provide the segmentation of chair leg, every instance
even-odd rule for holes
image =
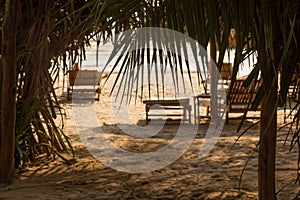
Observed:
[[[226,117],[225,122],[227,126],[229,123],[229,114],[227,110],[226,112]]]
[[[67,100],[70,100],[70,88],[67,88]]]
[[[99,101],[100,99],[101,89],[99,87],[96,89],[96,93],[97,95],[96,100]]]
[[[209,116],[210,114],[210,106],[207,106],[207,112],[206,116]]]
[[[191,125],[191,106],[188,107],[189,117],[189,122]]]
[[[148,105],[145,106],[146,116],[146,125],[148,125],[149,119],[148,111],[149,113]]]
[[[183,110],[183,123],[185,123],[186,119],[186,109],[188,108],[184,107]]]

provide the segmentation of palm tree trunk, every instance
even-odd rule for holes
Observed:
[[[260,200],[271,200],[276,199],[275,182],[275,165],[276,145],[277,123],[277,113],[276,109],[277,105],[277,79],[274,67],[272,65],[271,60],[267,51],[265,48],[265,43],[263,38],[262,40],[259,53],[259,58],[258,62],[261,67],[265,90],[265,94],[262,100],[261,105],[261,118],[260,139],[258,161],[258,195]]]
[[[273,88],[263,99],[261,105],[262,109],[261,114],[261,122],[260,141],[258,163],[258,184],[259,200],[271,200],[276,199],[275,184],[275,161],[276,145],[277,117],[276,110],[274,113],[274,109],[276,106],[277,92],[276,88],[276,84],[273,84]]]
[[[10,183],[12,180],[14,168],[14,160],[15,138],[16,105],[16,40],[17,6],[18,0],[6,0],[5,15],[2,30],[2,48],[3,74],[2,97],[1,130],[0,139],[1,137],[0,150],[0,183]]]
[[[274,63],[275,58],[280,58],[280,53],[276,41],[279,36],[280,28],[278,19],[275,16],[273,12],[271,23],[272,31],[272,37],[274,50],[274,54],[273,59],[270,53],[268,53],[265,47],[266,46],[263,35],[261,38],[264,42],[260,43],[260,48],[261,52],[259,56],[260,57],[259,61],[262,69],[262,75],[264,78],[265,91],[265,95],[262,100],[261,105],[262,109],[261,114],[261,119],[260,142],[258,160],[258,189],[259,199],[264,200],[271,200],[276,199],[275,172],[276,150],[277,122],[277,102],[278,96],[277,92],[278,76],[277,68],[278,63],[275,61]],[[264,33],[266,28],[262,23],[261,28],[262,33]]]

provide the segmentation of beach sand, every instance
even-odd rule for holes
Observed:
[[[62,105],[66,110],[65,127],[65,132],[70,138],[76,152],[76,162],[67,164],[60,158],[42,158],[40,162],[29,165],[23,172],[15,177],[12,185],[0,187],[0,199],[113,199],[257,199],[257,148],[260,125],[255,125],[236,142],[237,138],[244,130],[256,121],[246,121],[241,131],[236,133],[239,122],[233,121],[224,126],[223,130],[214,147],[207,156],[199,158],[199,151],[202,146],[206,132],[209,126],[209,121],[201,123],[197,129],[196,137],[183,155],[166,167],[145,173],[131,173],[119,171],[103,164],[101,160],[93,157],[79,137],[75,124],[72,109],[72,102],[62,99]],[[183,126],[188,130],[193,130],[194,124],[167,123],[157,135],[149,138],[135,138],[123,132],[118,126],[111,113],[111,99],[109,95],[110,81],[107,86],[101,91],[100,101],[94,104],[99,125],[109,139],[117,146],[129,151],[138,153],[154,151],[168,144],[177,133],[179,126]],[[293,199],[299,191],[299,184],[295,183],[297,172],[297,149],[295,148],[289,152],[289,141],[284,146],[284,142],[288,128],[283,128],[278,133],[278,139],[276,163],[276,186],[278,193],[278,199]],[[134,130],[145,126],[145,109],[143,104],[140,100],[129,107],[131,123],[127,124]],[[278,110],[278,124],[283,125],[283,110]],[[71,159],[71,155],[61,154],[67,158]]]

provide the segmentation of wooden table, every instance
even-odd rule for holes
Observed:
[[[204,93],[196,96],[194,96],[194,123],[196,124],[200,122],[200,119],[205,118],[210,118],[210,101],[211,95],[208,93]],[[206,106],[207,112],[206,110],[206,115],[201,115],[200,112],[200,107],[202,103]],[[204,101],[207,101],[205,104]]]
[[[187,120],[190,124],[191,122],[191,107],[189,103],[189,98],[185,97],[187,98],[170,98],[158,99],[144,100],[143,103],[145,104],[146,118],[146,125],[150,121],[149,116],[170,116],[168,117],[177,116],[181,116],[183,117],[182,121],[184,124]],[[151,110],[160,109],[164,108],[166,110],[183,110],[183,112],[179,114],[169,113],[162,115],[164,114],[151,114],[149,113],[150,109],[151,107]],[[187,117],[187,112],[188,114],[188,120]],[[158,106],[153,106],[155,105],[160,105]]]

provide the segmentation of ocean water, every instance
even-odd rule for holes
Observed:
[[[112,43],[108,42],[104,44],[101,42],[98,53],[97,52],[96,42],[91,42],[91,46],[90,47],[86,47],[86,60],[83,60],[81,64],[81,69],[85,69],[103,71],[105,67],[105,72],[111,71],[115,62],[117,61],[117,58],[118,54],[114,57],[110,63],[106,66],[107,62],[109,59],[114,47]],[[238,72],[238,77],[244,76],[249,74],[253,68],[253,64],[257,61],[255,56],[251,56],[251,57],[247,59],[242,63],[240,64],[240,68]],[[234,61],[234,56],[235,50],[229,50],[231,51],[227,51],[224,58],[224,62],[229,63],[227,62],[233,63]],[[189,59],[193,61],[193,57],[190,49],[188,49],[189,55]],[[183,66],[183,70],[187,70],[186,66],[184,64]],[[192,70],[196,70],[196,67],[191,66]],[[114,71],[118,71],[120,66],[118,66]],[[209,51],[209,45],[208,47],[208,53]],[[217,55],[218,57],[218,52]]]

